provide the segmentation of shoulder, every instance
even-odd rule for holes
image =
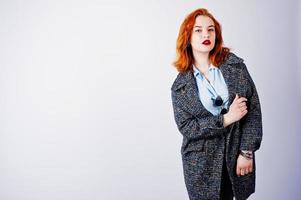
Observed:
[[[231,51],[223,64],[225,64],[229,66],[233,69],[240,71],[242,73],[248,73],[248,70],[243,58],[240,57],[232,52]]]
[[[247,66],[244,62],[244,59],[243,59],[239,57],[233,53],[231,52],[229,57],[227,58],[229,59],[228,61],[230,64],[232,66],[230,67],[235,69],[239,75],[239,79],[241,82],[242,83],[244,82],[245,84],[250,83],[252,84],[250,85],[254,85],[254,83],[251,75]]]
[[[224,64],[230,65],[234,66],[239,67],[244,65],[244,59],[240,57],[232,52],[229,52],[229,53],[226,59],[225,60]]]
[[[170,89],[173,91],[175,91],[181,88],[186,85],[188,80],[188,76],[189,76],[191,72],[190,71],[186,71],[188,72],[178,73],[172,84]]]

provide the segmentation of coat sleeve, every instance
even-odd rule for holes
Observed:
[[[255,151],[259,149],[261,144],[262,138],[262,120],[261,107],[257,91],[254,83],[251,77],[245,64],[243,62],[242,65],[242,78],[248,86],[246,98],[249,100],[245,103],[247,104],[248,112],[240,121],[241,125],[241,137],[240,150],[247,150],[255,152]]]
[[[211,137],[217,137],[222,135],[225,129],[224,127],[223,120],[223,115],[222,115],[203,117],[202,118],[195,116],[188,112],[183,109],[177,98],[176,92],[172,90],[172,101],[174,114],[174,118],[177,125],[177,127],[181,134],[188,139],[203,139]]]

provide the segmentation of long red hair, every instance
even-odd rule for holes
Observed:
[[[202,15],[210,17],[214,21],[216,35],[214,48],[209,52],[209,58],[213,65],[218,67],[227,57],[229,55],[230,49],[226,47],[223,47],[223,42],[221,30],[221,26],[218,21],[214,18],[212,14],[210,14],[206,8],[201,8],[194,11],[187,16],[181,25],[178,36],[176,44],[176,59],[173,64],[181,74],[191,69],[194,60],[190,43],[192,31],[197,16]]]

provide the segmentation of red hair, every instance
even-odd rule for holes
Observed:
[[[176,52],[177,56],[173,64],[181,74],[182,73],[192,69],[192,65],[194,60],[190,43],[193,28],[197,16],[202,15],[207,16],[213,20],[215,27],[216,36],[215,41],[215,45],[213,49],[209,52],[209,58],[213,65],[218,67],[227,57],[229,55],[230,49],[226,47],[223,47],[223,42],[221,30],[221,26],[217,20],[204,8],[201,8],[194,11],[187,16],[181,25],[178,36],[176,44]]]

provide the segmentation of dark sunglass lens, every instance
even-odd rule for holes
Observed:
[[[223,103],[223,101],[221,97],[219,95],[215,100],[215,105],[217,106],[221,106]]]
[[[221,110],[221,114],[225,114],[229,111],[228,110],[224,108]]]

